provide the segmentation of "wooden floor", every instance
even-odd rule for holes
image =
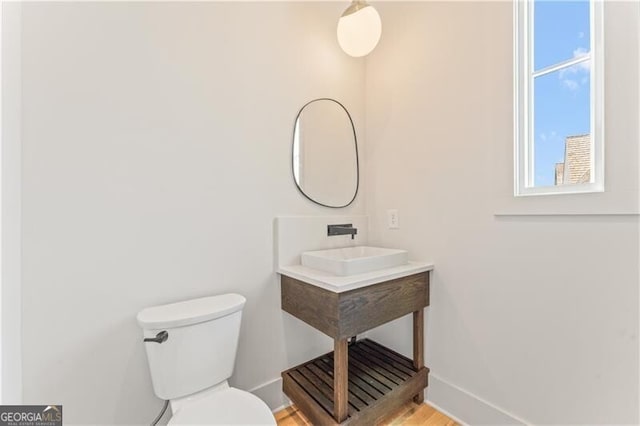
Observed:
[[[378,425],[383,426],[417,425],[438,426],[456,426],[459,424],[427,404],[416,404],[412,402],[403,406],[397,411],[381,421]],[[312,426],[312,423],[294,406],[292,406],[275,413],[278,426]]]

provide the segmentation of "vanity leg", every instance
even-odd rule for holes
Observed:
[[[334,417],[337,422],[340,423],[347,419],[348,412],[348,343],[347,339],[334,339]]]
[[[413,363],[415,368],[419,369],[424,367],[424,310],[422,309],[413,312]],[[420,404],[424,402],[424,389],[414,396],[414,402]]]

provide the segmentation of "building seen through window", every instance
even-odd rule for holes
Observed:
[[[555,168],[555,185],[587,183],[591,181],[591,142],[589,134],[566,136],[565,143],[565,147],[564,162],[556,163]]]

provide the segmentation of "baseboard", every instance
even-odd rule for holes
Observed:
[[[282,391],[282,378],[279,377],[257,386],[249,391],[265,402],[274,413],[291,405],[291,402]]]
[[[432,373],[429,373],[429,385],[427,389],[427,403],[431,405],[439,411],[447,415],[461,424],[484,425],[526,425],[531,423],[525,421],[485,400],[443,379]]]

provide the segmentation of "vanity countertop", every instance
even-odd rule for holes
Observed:
[[[299,265],[285,266],[278,268],[278,273],[316,286],[336,293],[340,293],[356,289],[370,285],[395,279],[423,272],[429,271],[434,269],[434,263],[418,261],[409,261],[407,264],[365,273],[347,276],[339,276],[323,271]]]

